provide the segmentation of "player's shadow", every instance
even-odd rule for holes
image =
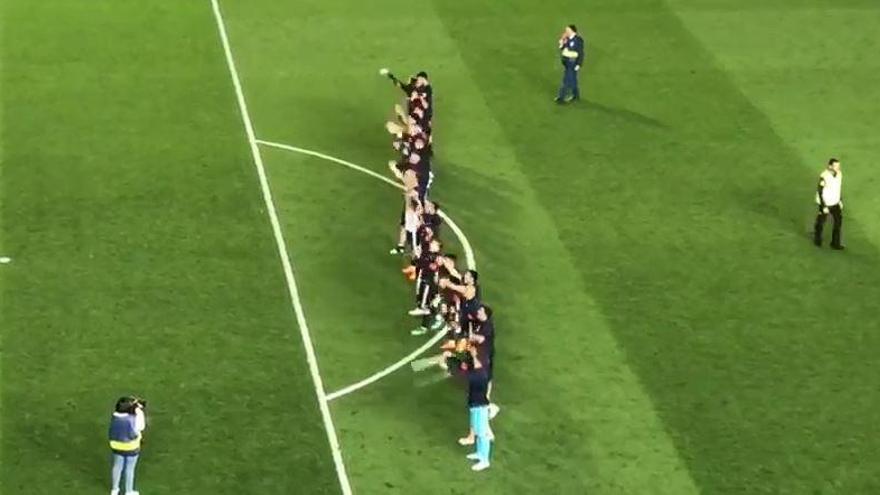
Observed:
[[[772,184],[760,189],[734,189],[732,198],[746,214],[765,219],[779,227],[780,237],[794,237],[803,242],[805,249],[818,249],[812,247],[814,226],[817,210],[810,194],[810,180],[803,180],[803,187],[793,188],[790,183],[784,184]],[[845,211],[843,235],[843,243],[851,248],[846,254],[848,258],[869,260],[872,267],[877,265],[876,260],[880,259],[880,247],[875,246],[861,227],[861,222],[852,216],[847,216]],[[826,223],[823,238],[823,249],[828,249],[833,221],[829,218]]]
[[[774,224],[779,228],[781,237],[795,237],[811,247],[813,236],[813,228],[817,211],[814,199],[816,185],[822,165],[817,166],[812,176],[804,172],[805,166],[795,150],[790,147],[779,135],[772,131],[766,135],[776,143],[779,153],[773,160],[779,163],[791,164],[783,169],[785,173],[779,173],[777,169],[753,171],[752,174],[762,174],[754,181],[730,184],[726,189],[730,197],[729,203],[749,215],[764,219]],[[868,257],[873,260],[880,259],[880,247],[874,245],[861,227],[859,220],[845,215],[843,237],[845,245],[850,238],[859,249],[847,253],[850,258]],[[830,240],[832,219],[828,218],[824,234],[825,247]]]
[[[628,122],[660,129],[669,129],[668,125],[661,121],[652,117],[633,111],[623,108],[614,107],[602,104],[597,101],[585,99],[581,101],[566,105],[580,111],[589,111],[601,114],[611,118],[624,120]]]
[[[600,53],[592,53],[587,71],[581,76],[580,85],[582,101],[561,105],[568,109],[593,113],[609,118],[616,119],[629,123],[660,129],[669,129],[667,124],[653,117],[629,109],[603,104],[590,94],[589,71],[596,71],[601,64],[602,57]],[[527,70],[527,66],[516,64],[511,65],[516,68],[516,75],[528,84],[536,95],[542,95],[542,104],[546,99],[550,105],[549,100],[558,93],[561,82],[562,67],[556,66],[557,77],[549,66],[545,71],[536,72]]]
[[[461,228],[474,250],[478,267],[481,272],[483,267],[492,269],[493,253],[485,250],[487,245],[500,252],[505,252],[508,257],[520,251],[516,248],[516,238],[510,234],[510,220],[521,208],[516,199],[518,195],[515,187],[501,176],[490,176],[472,167],[463,166],[446,160],[440,155],[437,162],[437,183],[432,192],[432,197],[440,203],[443,209]],[[525,259],[515,259],[515,263],[525,262]],[[448,230],[446,236],[452,235]]]

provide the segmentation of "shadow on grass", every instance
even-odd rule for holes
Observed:
[[[601,118],[623,124],[635,124],[657,129],[669,129],[668,124],[658,119],[630,109],[601,103],[596,96],[591,95],[590,78],[599,76],[593,75],[599,70],[604,54],[598,50],[592,50],[588,63],[579,77],[579,88],[581,95],[581,101],[558,106],[568,109],[592,113]],[[562,66],[557,66],[558,78],[553,77],[549,67],[536,73],[532,67],[521,64],[514,64],[513,68],[516,74],[534,94],[545,95],[547,106],[558,105],[552,101],[558,93],[561,82],[562,74]]]
[[[584,100],[566,105],[566,106],[583,111],[593,111],[604,115],[604,116],[636,124],[648,126],[663,129],[668,129],[668,125],[659,120],[643,114],[623,108],[616,107],[605,105],[596,101],[591,101],[585,98]]]

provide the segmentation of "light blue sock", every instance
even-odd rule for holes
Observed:
[[[475,431],[476,435],[476,441],[477,453],[481,462],[489,462],[491,447],[491,442],[489,438],[489,433],[490,429],[489,422],[488,406],[483,406],[479,408],[478,421],[478,427]]]
[[[486,435],[479,435],[476,439],[476,448],[478,457],[480,462],[489,462],[490,453],[491,449],[491,442]]]

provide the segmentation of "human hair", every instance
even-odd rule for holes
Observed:
[[[493,311],[491,307],[487,305],[483,305],[481,306],[484,311],[486,315],[487,319],[489,319],[492,317]]]
[[[568,27],[570,29],[577,34],[578,30],[575,24],[569,24]]]
[[[421,71],[417,73],[416,77],[427,79],[428,79],[428,75],[427,72],[423,71]]]
[[[115,412],[120,413],[132,414],[135,409],[136,403],[134,399],[130,397],[122,397],[117,400],[115,407]]]
[[[471,269],[466,272],[470,274],[474,284],[475,286],[478,282],[479,277],[478,276],[478,272],[475,270]]]
[[[839,161],[837,158],[833,158],[833,157],[829,159],[828,164],[829,167],[834,165],[835,163],[839,163]]]

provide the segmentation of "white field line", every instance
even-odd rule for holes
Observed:
[[[364,379],[327,395],[325,400],[330,401],[353,392],[377,381],[405,366],[439,342],[443,338],[444,332],[439,332],[420,347],[395,363]],[[280,143],[261,140],[255,141],[263,145],[319,158],[345,166],[373,177],[399,189],[403,189],[402,185],[391,179],[357,164],[319,152]],[[476,265],[473,250],[468,240],[457,224],[442,211],[438,212],[445,222],[455,234],[465,252],[467,266],[471,269],[476,269]]]
[[[240,110],[242,119],[258,176],[265,204],[273,232],[288,288],[290,298],[295,314],[306,354],[308,365],[313,382],[318,403],[331,451],[341,490],[344,495],[352,495],[351,486],[342,457],[339,443],[329,408],[324,387],[317,364],[316,356],[299,295],[290,258],[283,235],[255,134],[232,53],[225,25],[218,0],[211,0],[213,11],[226,60]]]
[[[303,154],[319,158],[345,166],[371,176],[390,185],[399,189],[403,190],[403,185],[383,175],[351,162],[319,152],[280,143],[261,140],[257,140],[256,142],[263,145]]]
[[[373,177],[387,183],[392,186],[402,190],[403,186],[398,182],[385,176],[359,165],[336,157],[312,150],[297,147],[281,143],[273,142],[262,140],[256,140],[257,143],[267,146],[312,156],[336,163],[358,171]],[[472,247],[464,234],[456,223],[442,211],[438,211],[439,215],[455,234],[459,240],[465,253],[467,266],[471,269],[476,269],[475,256]]]
[[[462,247],[465,252],[466,262],[469,269],[476,270],[476,264],[474,252],[468,240],[458,225],[449,217],[442,210],[438,210],[439,215],[442,217],[444,221],[455,234],[459,240]]]
[[[439,331],[422,346],[392,365],[362,380],[327,395],[326,399],[330,401],[353,392],[377,381],[405,366],[425,352],[436,345],[446,335],[446,331]]]

